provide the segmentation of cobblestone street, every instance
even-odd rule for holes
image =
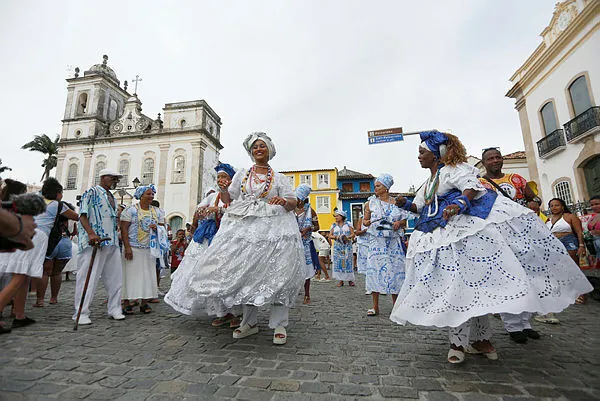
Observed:
[[[288,344],[274,347],[265,311],[259,314],[260,334],[241,340],[233,340],[230,328],[212,328],[207,320],[198,320],[175,313],[164,303],[153,304],[154,312],[148,315],[137,314],[119,322],[106,318],[103,292],[99,291],[92,307],[92,324],[73,331],[71,318],[74,281],[65,282],[59,304],[28,310],[28,316],[38,320],[37,324],[0,336],[0,400],[86,399],[91,400],[213,400],[233,398],[243,400],[395,400],[452,401],[600,400],[600,303],[593,301],[581,306],[573,306],[559,315],[561,325],[534,324],[543,338],[524,345],[512,343],[498,319],[493,318],[494,335],[493,340],[501,359],[491,362],[480,356],[469,356],[462,366],[446,363],[448,347],[447,330],[395,325],[387,317],[391,309],[391,297],[381,297],[381,315],[367,318],[366,311],[371,305],[369,296],[364,295],[364,281],[360,278],[356,287],[337,288],[334,282],[312,282],[312,305],[301,305],[301,296],[296,308],[291,311]],[[168,281],[164,279],[163,290],[167,289]]]

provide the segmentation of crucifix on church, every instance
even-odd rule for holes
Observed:
[[[135,85],[134,90],[134,95],[137,95],[137,92],[138,82],[141,82],[142,80],[143,79],[138,76],[140,75],[136,75],[136,78],[131,81],[134,82]]]

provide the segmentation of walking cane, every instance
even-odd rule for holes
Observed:
[[[93,249],[90,263],[83,289],[80,303],[73,330],[77,331],[79,321],[83,306],[91,275],[92,269],[97,251],[101,243],[105,241],[112,239],[110,238],[103,238],[98,241],[92,245]]]

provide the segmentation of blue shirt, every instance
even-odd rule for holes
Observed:
[[[82,196],[80,206],[80,215],[86,215],[91,229],[101,238],[107,237],[111,239],[104,242],[100,246],[118,246],[117,215],[116,207],[112,206],[109,200],[110,196],[104,188],[100,186],[95,186],[86,191]],[[89,238],[87,233],[79,222],[78,228],[79,228],[78,240],[79,244],[79,252],[81,252],[89,246]]]

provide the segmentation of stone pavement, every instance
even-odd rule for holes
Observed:
[[[497,362],[469,355],[463,366],[446,363],[448,343],[446,330],[393,324],[387,317],[391,309],[391,297],[381,297],[381,316],[367,317],[365,312],[370,306],[370,297],[364,295],[364,281],[360,278],[356,287],[337,288],[334,283],[312,282],[312,306],[298,305],[290,314],[289,338],[286,346],[272,346],[265,310],[259,314],[261,332],[257,336],[234,341],[229,328],[212,328],[207,320],[198,320],[175,313],[164,303],[154,305],[154,312],[148,315],[135,314],[120,322],[106,319],[103,291],[98,292],[92,311],[93,324],[73,332],[71,319],[74,282],[65,282],[60,303],[28,311],[28,315],[39,320],[34,325],[0,336],[0,400],[84,399],[89,400],[213,400],[228,399],[251,400],[384,400],[459,401],[600,400],[600,302],[590,301],[587,305],[573,306],[559,315],[561,325],[535,324],[543,338],[524,345],[513,344],[502,329],[500,320],[493,318],[494,342],[501,356]],[[162,289],[169,287],[166,279]]]

